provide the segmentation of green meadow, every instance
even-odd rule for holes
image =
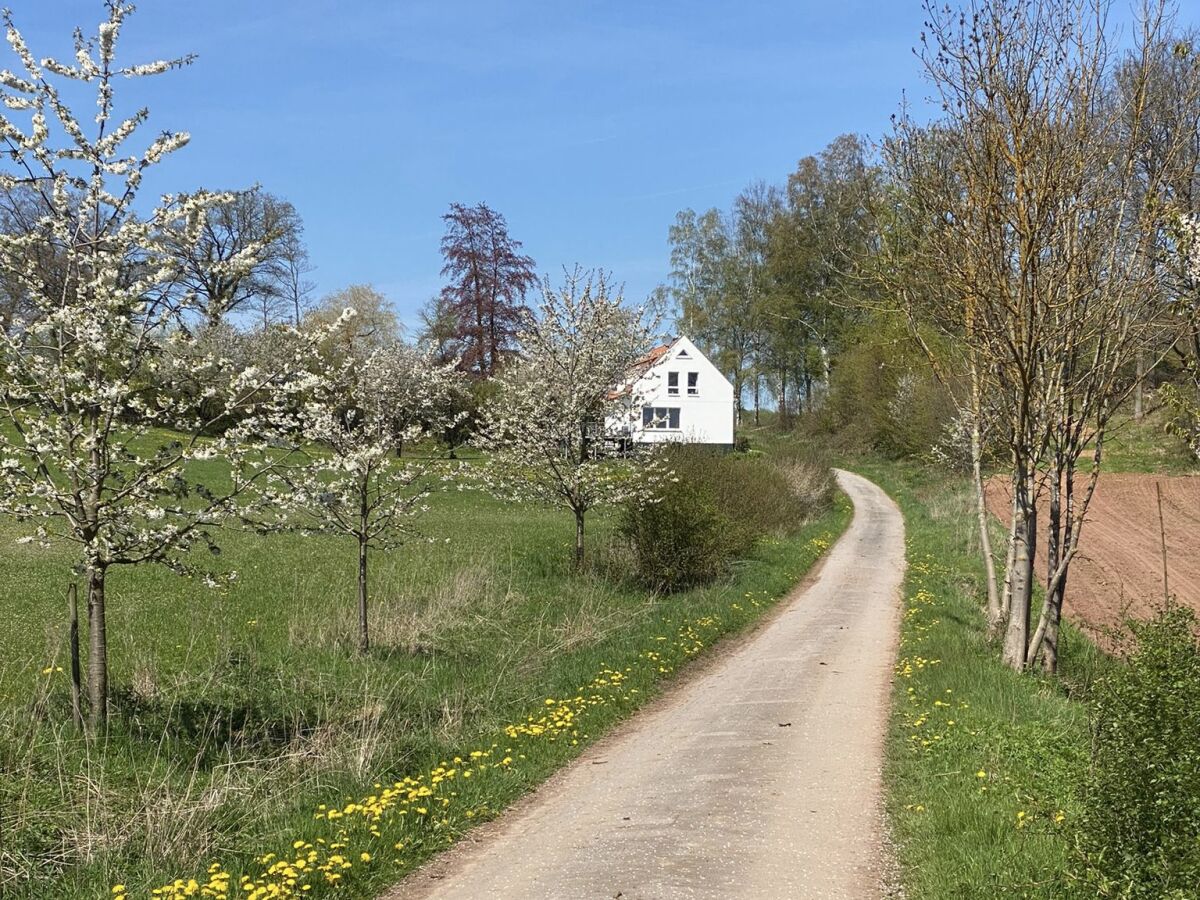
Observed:
[[[261,895],[299,870],[324,866],[310,897],[331,886],[367,897],[524,793],[653,694],[682,666],[728,634],[746,628],[801,577],[850,519],[844,497],[791,532],[768,536],[728,577],[710,586],[671,595],[651,594],[622,574],[626,563],[611,514],[595,513],[589,520],[590,565],[584,573],[572,573],[573,520],[566,512],[504,502],[451,484],[431,497],[416,540],[371,559],[373,649],[364,657],[355,652],[355,547],[350,539],[224,530],[217,537],[222,553],[207,562],[225,586],[215,589],[154,566],[118,569],[109,575],[109,631],[113,716],[108,732],[85,740],[70,724],[66,600],[74,558],[69,549],[16,544],[20,528],[0,522],[0,582],[5,614],[0,651],[0,892],[19,897],[97,897],[117,892],[140,896],[173,884],[165,895]],[[200,477],[221,478],[215,462]]]

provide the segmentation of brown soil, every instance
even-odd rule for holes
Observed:
[[[1164,597],[1162,547],[1155,483],[1161,485],[1167,549],[1167,581],[1172,598],[1200,612],[1200,476],[1170,476],[1114,473],[1102,474],[1083,526],[1079,553],[1070,570],[1064,609],[1067,618],[1107,646],[1105,631],[1121,624],[1126,617],[1151,615],[1161,604]],[[988,508],[1006,524],[1011,516],[1009,485],[998,478],[988,484]],[[1039,578],[1045,579],[1045,532],[1039,534]],[[1047,514],[1039,508],[1039,531]]]

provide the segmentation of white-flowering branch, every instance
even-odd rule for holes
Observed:
[[[146,109],[120,121],[113,118],[114,83],[186,65],[189,58],[116,67],[119,32],[132,7],[114,1],[92,40],[76,32],[74,64],[35,58],[7,13],[2,20],[21,73],[0,72],[0,134],[7,168],[0,177],[5,188],[27,190],[35,211],[28,229],[0,234],[0,269],[7,284],[23,294],[20,314],[0,326],[0,512],[28,526],[26,539],[45,544],[62,541],[76,545],[89,592],[89,691],[94,722],[106,717],[105,577],[111,566],[159,563],[181,572],[198,572],[196,545],[216,551],[211,529],[233,514],[265,502],[267,476],[295,459],[301,442],[301,413],[315,386],[310,361],[326,336],[281,329],[277,338],[282,350],[257,366],[176,326],[182,300],[166,301],[182,275],[176,252],[180,233],[197,238],[210,211],[229,199],[209,192],[165,196],[140,216],[133,213],[144,173],[187,142],[186,134],[171,132],[151,138],[140,153],[128,150],[150,118]],[[58,86],[62,81],[86,83],[95,89],[95,124],[73,113]],[[206,482],[200,462],[220,459],[220,471]],[[225,266],[250,265],[241,257]]]
[[[352,537],[358,545],[359,646],[364,653],[369,647],[368,612],[368,551],[398,547],[414,535],[414,521],[429,508],[426,501],[433,489],[450,474],[438,458],[429,452],[419,457],[402,457],[403,448],[433,440],[455,424],[462,414],[454,398],[462,380],[454,363],[439,366],[428,353],[397,343],[368,352],[364,357],[351,352],[327,367],[303,407],[299,430],[308,453],[304,463],[279,469],[266,478],[265,495],[271,502],[272,515],[259,527],[336,534]]]
[[[613,426],[641,413],[639,398],[631,396],[630,366],[651,346],[656,322],[648,322],[644,310],[626,307],[605,272],[568,271],[564,285],[557,289],[546,280],[539,309],[528,318],[520,335],[521,356],[501,374],[498,395],[485,408],[477,444],[491,456],[491,463],[481,474],[492,491],[517,500],[533,500],[570,509],[576,518],[576,563],[583,561],[585,515],[596,506],[615,503],[652,491],[654,481],[640,476],[639,455],[618,453],[613,433],[624,429]]]

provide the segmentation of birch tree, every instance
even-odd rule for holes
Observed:
[[[539,308],[527,316],[520,333],[521,356],[500,375],[497,395],[485,405],[476,442],[492,457],[485,476],[494,492],[513,499],[540,502],[569,509],[575,518],[575,566],[582,566],[585,553],[585,524],[587,512],[600,505],[617,503],[653,489],[652,480],[640,477],[633,459],[614,459],[603,431],[628,425],[642,411],[628,376],[632,365],[650,348],[655,326],[640,310],[624,306],[621,294],[606,273],[576,269],[567,273],[561,288],[545,279]]]
[[[841,135],[817,155],[803,158],[787,179],[786,202],[773,227],[770,265],[776,286],[775,307],[768,321],[771,338],[801,351],[789,354],[799,366],[797,381],[803,380],[806,391],[812,380],[808,358],[810,345],[815,351],[814,366],[818,380],[828,389],[834,340],[846,329],[856,300],[854,271],[869,251],[869,202],[875,177],[862,140],[855,135]]]
[[[739,198],[730,216],[714,208],[698,215],[689,209],[679,212],[670,233],[673,292],[679,307],[679,326],[699,343],[733,384],[737,419],[741,417],[746,380],[751,376],[756,348],[760,337],[759,327],[764,277],[765,230],[770,217],[779,204],[778,192],[761,184],[748,188]]]
[[[1000,434],[1007,444],[1014,516],[999,614],[1005,625],[1003,658],[1012,668],[1025,669],[1039,657],[1050,672],[1057,666],[1058,621],[1070,563],[1077,553],[1084,516],[1099,474],[1105,435],[1112,414],[1134,385],[1126,375],[1138,355],[1158,342],[1157,317],[1146,312],[1159,298],[1158,283],[1139,242],[1162,229],[1159,185],[1138,183],[1135,163],[1141,136],[1127,125],[1144,121],[1141,109],[1126,110],[1121,104],[1145,104],[1145,86],[1117,95],[1113,88],[1117,57],[1111,47],[1105,0],[981,0],[960,11],[930,6],[922,61],[942,103],[943,116],[936,126],[939,165],[929,166],[928,133],[901,119],[887,153],[910,222],[919,222],[921,263],[937,285],[938,312],[909,308],[910,316],[938,328],[959,360],[966,359],[978,390],[993,398],[1004,419]],[[1047,603],[1031,639],[1031,608],[1039,500],[1047,496]],[[1141,58],[1156,43],[1164,25],[1163,3],[1145,6],[1135,56]]]
[[[150,116],[144,108],[123,119],[114,112],[116,85],[178,69],[191,58],[128,65],[117,62],[118,39],[132,7],[112,0],[94,38],[76,32],[71,62],[36,57],[6,12],[3,25],[21,72],[0,71],[0,138],[5,148],[0,190],[26,189],[37,210],[28,230],[0,232],[0,268],[4,283],[22,291],[28,314],[0,329],[0,509],[29,527],[27,541],[73,544],[88,589],[88,693],[92,726],[106,722],[109,649],[106,630],[107,577],[114,567],[158,563],[187,574],[202,572],[191,548],[203,544],[215,551],[212,528],[236,510],[248,491],[286,457],[298,401],[313,379],[303,373],[309,347],[299,334],[278,367],[235,369],[230,359],[198,344],[185,330],[170,327],[177,311],[199,301],[195,294],[175,295],[183,274],[173,248],[181,233],[198,242],[209,212],[232,198],[208,193],[166,195],[155,206],[138,205],[139,189],[148,172],[188,142],[186,132],[162,132],[139,150],[130,147]],[[168,358],[184,359],[204,389],[198,396],[173,392],[160,376]],[[192,463],[220,458],[229,466],[224,486],[198,482]],[[29,257],[32,246],[51,248],[62,277],[48,283]],[[78,117],[67,105],[63,95],[81,89],[94,91],[96,114]],[[254,246],[213,267],[230,276],[253,265]],[[204,435],[218,419],[230,423],[228,430],[211,439]]]
[[[1126,125],[1138,139],[1135,169],[1139,175],[1137,189],[1153,189],[1174,214],[1181,216],[1200,214],[1200,52],[1200,31],[1191,25],[1181,29],[1164,27],[1158,40],[1145,52],[1131,56],[1117,73],[1117,94],[1131,119]],[[1185,311],[1186,304],[1170,304],[1152,311],[1180,325],[1177,334],[1169,335],[1173,351],[1189,380],[1192,402],[1200,398],[1200,348]],[[1176,232],[1163,235],[1145,234],[1141,252],[1164,264],[1164,294],[1177,300],[1186,300],[1187,292],[1171,282],[1178,277]],[[1169,384],[1160,396],[1169,413],[1168,426],[1187,437],[1187,417],[1172,416],[1183,396]],[[1138,381],[1134,395],[1134,418],[1141,419],[1144,408],[1143,389],[1148,360],[1144,355],[1137,360]]]

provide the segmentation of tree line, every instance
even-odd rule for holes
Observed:
[[[929,3],[918,53],[937,112],[921,123],[902,110],[877,145],[845,135],[799,165],[783,186],[753,184],[737,196],[730,211],[681,212],[670,232],[673,269],[669,291],[678,303],[680,325],[695,335],[734,382],[740,407],[749,397],[757,413],[764,392],[785,423],[803,408],[827,426],[843,425],[879,448],[937,457],[972,473],[987,586],[986,618],[1009,666],[1057,670],[1062,602],[1115,413],[1128,402],[1140,417],[1146,384],[1158,384],[1169,427],[1200,451],[1200,325],[1196,255],[1200,193],[1200,42],[1170,3],[1151,0],[1138,9],[1134,28],[1121,39],[1107,0],[981,0],[956,8]],[[993,467],[1007,474],[1012,522],[1002,555],[994,557],[983,480]],[[1033,580],[1035,559],[1045,565],[1046,602],[1034,621]]]
[[[869,203],[879,171],[870,163],[867,142],[855,135],[843,135],[816,156],[803,158],[782,187],[758,182],[741,191],[728,212],[713,208],[698,214],[689,209],[679,213],[669,232],[672,271],[670,285],[661,289],[676,302],[679,328],[697,340],[732,381],[739,414],[749,396],[757,419],[763,404],[771,402],[784,420],[814,405],[829,383],[833,357],[858,315],[856,308],[865,291],[854,270],[870,242]]]

